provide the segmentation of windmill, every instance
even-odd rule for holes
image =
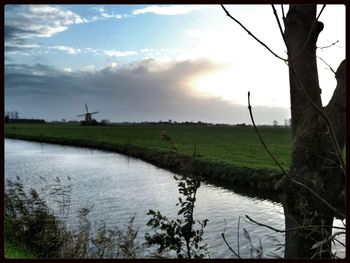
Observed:
[[[85,123],[91,123],[95,120],[91,117],[93,113],[94,114],[95,114],[99,112],[99,111],[94,112],[90,113],[88,110],[88,107],[86,103],[85,102],[86,113],[78,115],[76,116],[78,117],[85,116]]]

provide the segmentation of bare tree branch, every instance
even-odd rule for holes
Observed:
[[[279,167],[283,174],[287,176],[287,174],[286,172],[279,162],[274,156],[269,149],[265,143],[256,126],[255,123],[252,112],[252,108],[250,102],[250,91],[248,91],[248,108],[253,125],[254,128],[260,140],[260,141],[265,149],[269,155],[273,160],[278,167]]]
[[[336,73],[333,69],[326,61],[321,58],[322,57],[317,56],[318,60],[319,59],[327,65],[328,67],[334,74],[335,76]]]
[[[321,9],[319,14],[316,19],[316,22],[318,20],[321,15],[323,11],[326,6],[326,5],[325,3],[322,7],[322,9]]]
[[[224,233],[222,233],[222,238],[223,236],[224,241],[228,247],[231,252],[239,259],[241,259],[241,258],[232,248],[228,243],[226,240]]]
[[[290,231],[294,231],[302,229],[311,229],[317,227],[329,227],[335,229],[346,230],[346,228],[344,227],[329,226],[323,225],[309,225],[292,228],[283,230],[277,229],[268,225],[261,223],[258,222],[254,220],[247,215],[244,216],[250,221],[260,226],[262,226],[270,229],[276,232],[283,233]],[[339,231],[338,233],[340,233]]]
[[[333,46],[338,43],[339,43],[339,40],[338,40],[333,43],[329,45],[321,47],[316,47],[322,50],[328,48],[332,47]]]
[[[238,251],[237,249],[238,253],[238,256],[240,256],[240,251],[239,238],[240,224],[240,217],[242,216],[239,216],[237,230],[237,247]]]
[[[288,47],[282,27],[278,17],[277,12],[273,4],[271,4],[273,11],[275,17],[279,28],[281,34],[284,42],[287,49],[287,54],[289,53],[288,51]]]
[[[334,237],[332,238],[344,247],[346,247],[345,243],[341,242],[341,241]]]
[[[226,9],[222,3],[221,6],[225,12],[228,17],[229,17],[242,27],[245,31],[259,43],[263,46],[271,53],[276,57],[284,61],[285,62],[289,61],[288,60],[283,58],[279,56],[274,52],[264,43],[260,40],[254,35],[240,22],[231,15]]]
[[[320,200],[333,211],[337,214],[341,216],[342,217],[346,217],[345,214],[344,214],[340,212],[335,208],[331,205],[324,199],[315,192],[310,188],[304,184],[294,179],[289,176],[287,177],[294,183],[308,190],[309,191]]]
[[[281,8],[282,14],[283,23],[285,24],[285,14],[283,4],[281,4]]]

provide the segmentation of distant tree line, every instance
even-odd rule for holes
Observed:
[[[101,125],[122,124],[141,124],[162,125],[166,124],[177,125],[193,125],[216,126],[228,126],[247,127],[251,127],[252,125],[244,123],[231,124],[219,123],[215,123],[217,124],[207,122],[199,121],[186,121],[180,122],[169,119],[168,121],[161,121],[163,120],[155,121],[129,122],[115,123],[111,123],[108,119],[101,120]],[[45,123],[45,120],[39,119],[19,119],[19,111],[5,111],[5,123]],[[61,121],[52,121],[52,123],[79,123],[79,121],[71,120],[61,119]],[[291,119],[284,119],[284,126],[289,127],[291,126]],[[280,125],[277,120],[272,121],[272,126],[277,127]],[[262,126],[271,126],[267,124],[265,125],[259,125]]]
[[[23,119],[19,118],[19,112],[17,111],[6,111],[5,114],[5,123],[46,123],[46,121],[42,119],[32,119],[34,118],[28,119]]]
[[[170,120],[166,121],[161,120],[157,122],[148,121],[138,122],[123,122],[123,124],[163,124],[182,125],[196,125],[215,126],[228,126],[247,127],[252,127],[252,125],[251,124],[241,123],[232,124],[220,123],[213,123],[198,121],[197,122],[193,121],[189,121],[179,122]],[[272,126],[276,127],[283,126],[283,125],[279,125],[278,121],[274,120],[271,124],[267,124],[257,125],[260,126]],[[291,119],[285,119],[284,121],[284,126],[289,127],[290,127],[291,123]]]
[[[46,121],[42,119],[9,119],[7,123],[46,123]],[[6,118],[5,121],[6,123]]]
[[[18,119],[19,117],[19,112],[17,111],[6,111],[5,114],[5,118],[12,119]]]

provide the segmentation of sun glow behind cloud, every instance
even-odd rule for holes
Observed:
[[[196,42],[192,51],[188,54],[182,54],[182,58],[187,57],[195,58],[206,57],[220,65],[217,70],[205,73],[200,76],[195,76],[191,82],[191,86],[198,96],[209,97],[216,97],[234,104],[247,105],[247,94],[249,90],[255,98],[255,105],[265,105],[289,108],[289,97],[287,68],[285,64],[274,57],[252,39],[243,31],[237,28],[232,32],[232,25],[230,21],[224,20],[222,26],[217,30],[212,29],[208,30],[198,30],[188,29],[185,34]],[[270,42],[274,43],[278,41],[280,37],[277,33],[270,36]],[[283,45],[277,46],[279,53],[283,53],[284,48]]]
[[[5,87],[8,105],[19,108],[26,104],[18,102],[19,92],[14,95],[13,91],[26,91],[32,85],[33,89],[25,98],[34,98],[39,90],[44,94],[55,93],[67,86],[72,90],[87,89],[83,96],[86,101],[91,97],[96,97],[90,91],[98,87],[101,101],[111,99],[112,106],[118,98],[126,102],[122,109],[119,102],[118,110],[126,119],[131,116],[130,110],[138,118],[144,113],[161,118],[175,118],[180,115],[199,120],[221,118],[227,112],[227,122],[241,107],[246,114],[247,92],[251,91],[251,99],[253,107],[275,111],[274,107],[279,107],[278,114],[285,110],[284,117],[273,117],[269,115],[267,119],[288,117],[290,105],[288,67],[281,61],[277,59],[226,16],[219,5],[161,5],[145,6],[111,5],[98,6],[70,5],[8,5],[5,11],[5,62],[7,83]],[[255,34],[281,56],[286,57],[285,47],[269,5],[225,5],[227,9]],[[320,36],[318,45],[322,47],[339,40],[339,44],[327,49],[317,49],[318,55],[324,59],[336,70],[340,62],[345,56],[345,16],[337,5],[328,5],[321,17],[321,21],[325,22],[325,29]],[[324,103],[328,101],[332,94],[336,83],[332,72],[319,60],[319,73]],[[18,74],[19,66],[25,66],[21,69],[35,68],[30,79]],[[83,85],[79,75],[87,76],[89,81]],[[53,73],[64,76],[65,82],[60,78],[51,79]],[[48,66],[53,66],[54,71],[44,71]],[[54,82],[60,83],[57,89],[52,89]],[[136,98],[140,98],[140,102],[131,103]],[[235,121],[246,121],[238,116]],[[132,105],[141,107],[138,112]],[[174,109],[168,105],[180,105]],[[146,111],[146,107],[158,110]],[[10,105],[10,98],[16,104]],[[164,101],[168,102],[161,105],[156,104]],[[49,78],[52,83],[45,83]],[[83,99],[80,95],[75,100]],[[191,110],[195,113],[190,117]],[[165,108],[170,108],[167,114]],[[25,82],[19,78],[26,78]],[[48,16],[50,21],[46,22]]]
[[[219,97],[226,100],[235,101],[235,89],[233,88],[232,77],[235,71],[231,68],[222,70],[218,70],[198,76],[191,80],[191,85],[193,89],[198,95],[206,97]]]
[[[206,98],[214,97],[232,104],[247,105],[247,94],[249,90],[252,94],[253,100],[255,106],[261,106],[266,105],[266,101],[269,101],[269,106],[274,107],[282,107],[289,108],[289,93],[287,69],[281,71],[278,77],[273,76],[274,69],[270,74],[265,75],[260,72],[252,75],[249,78],[244,71],[233,66],[227,66],[227,67],[197,75],[190,80],[190,85],[195,96]],[[268,79],[274,77],[274,80]]]

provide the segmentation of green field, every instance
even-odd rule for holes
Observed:
[[[84,126],[73,124],[5,124],[5,136],[11,134],[65,138],[84,139],[107,143],[127,144],[165,151],[169,151],[169,145],[160,138],[164,132],[171,137],[176,144],[179,153],[193,155],[195,147],[196,152],[200,154],[201,158],[207,160],[224,162],[235,166],[257,168],[268,168],[277,169],[273,162],[267,154],[260,143],[256,134],[252,127],[190,125],[153,124],[149,124],[102,126]],[[289,169],[291,150],[291,132],[289,128],[260,127],[260,131],[266,143],[275,156],[280,162],[284,168]]]

